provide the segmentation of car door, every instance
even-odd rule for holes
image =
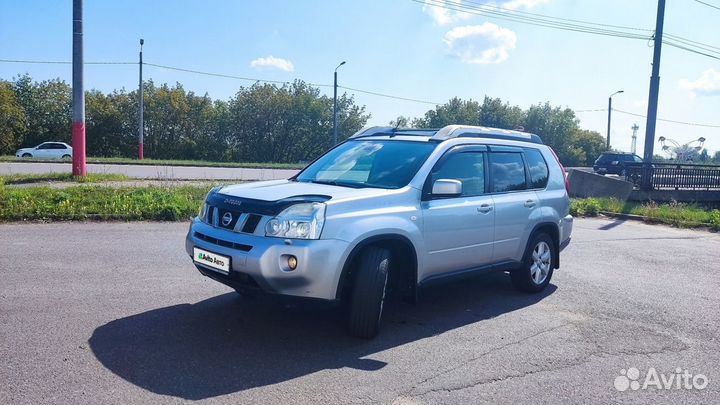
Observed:
[[[486,193],[487,173],[487,165],[486,146],[455,147],[445,154],[437,163],[431,172],[425,184],[421,206],[423,218],[423,231],[426,249],[425,256],[426,266],[421,277],[436,276],[455,271],[477,268],[491,262],[494,220],[494,214],[492,197]],[[462,195],[453,197],[441,197],[431,195],[432,185],[437,179],[448,179],[459,180],[462,184]]]
[[[493,257],[493,262],[520,261],[522,257],[529,234],[535,223],[539,222],[542,216],[536,192],[528,188],[528,174],[522,149],[514,147],[496,147],[490,146],[489,162],[490,185],[495,209],[495,219]]]
[[[51,155],[50,157],[55,158],[62,158],[63,155],[69,154],[65,145],[61,143],[53,143],[50,151]]]
[[[51,143],[47,142],[41,144],[36,147],[35,151],[33,151],[33,157],[40,158],[48,158],[50,155],[51,149],[50,151]]]

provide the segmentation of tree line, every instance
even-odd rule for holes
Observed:
[[[331,146],[333,100],[306,82],[298,80],[286,85],[260,84],[240,88],[230,100],[217,100],[185,90],[180,83],[157,85],[151,79],[144,84],[145,156],[149,158],[221,161],[294,163],[312,160]],[[451,124],[479,125],[508,129],[520,128],[540,135],[545,143],[552,147],[566,166],[590,166],[605,148],[605,139],[598,132],[581,129],[573,110],[540,103],[525,109],[496,98],[486,97],[481,101],[454,98],[416,118],[399,117],[389,125],[438,128]],[[59,79],[35,81],[27,74],[8,81],[0,79],[0,154],[13,154],[17,148],[33,146],[45,141],[71,141],[71,85]],[[137,155],[138,121],[138,92],[121,89],[107,93],[97,90],[86,91],[86,143],[88,156],[133,157]],[[366,125],[371,116],[351,95],[343,94],[338,97],[338,137],[343,140]]]
[[[144,83],[144,153],[147,158],[253,162],[298,162],[312,160],[331,146],[333,99],[321,94],[319,89],[299,80],[282,86],[259,84],[240,88],[230,100],[217,100],[185,90],[181,84],[157,85],[151,80]],[[34,146],[45,141],[71,141],[71,85],[59,79],[34,82],[27,74],[10,81],[0,80],[0,154],[13,154],[17,148]],[[108,93],[92,90],[86,92],[86,148],[88,156],[137,157],[138,139],[138,92],[121,89]],[[338,97],[338,131],[346,137],[363,127],[370,117],[363,106],[357,105],[351,95],[343,94]]]

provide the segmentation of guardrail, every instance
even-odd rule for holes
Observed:
[[[679,164],[675,163],[652,163],[651,167],[640,163],[636,164],[626,164],[626,180],[634,184],[635,188],[640,188],[642,184],[644,176],[648,176],[652,190],[720,190],[720,165]]]

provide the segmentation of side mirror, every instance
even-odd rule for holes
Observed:
[[[462,195],[462,182],[458,180],[452,179],[438,179],[433,183],[432,192],[432,196],[447,197],[456,197]]]

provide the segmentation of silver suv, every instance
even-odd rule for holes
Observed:
[[[354,336],[371,337],[377,333],[387,291],[415,301],[421,288],[441,280],[492,271],[507,271],[515,287],[528,292],[539,292],[547,286],[560,261],[559,252],[569,243],[572,228],[565,172],[552,149],[544,145],[537,135],[491,128],[451,125],[438,130],[377,127],[362,130],[324,154],[290,179],[217,187],[211,190],[187,233],[186,249],[200,273],[235,289],[242,294],[257,292],[344,302],[348,311],[348,330]]]

